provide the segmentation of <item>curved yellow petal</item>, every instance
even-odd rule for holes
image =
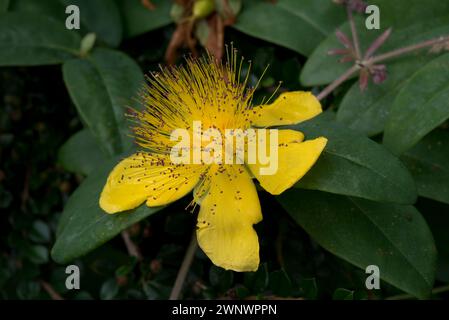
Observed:
[[[280,194],[287,189],[291,187],[300,179],[304,176],[317,160],[324,148],[327,142],[327,138],[320,137],[313,140],[303,141],[304,135],[300,132],[293,130],[278,130],[278,153],[277,157],[273,157],[271,161],[277,160],[277,169],[274,174],[268,175],[264,175],[261,169],[269,165],[263,165],[259,162],[253,163],[246,163],[252,173],[264,189],[274,195]],[[267,142],[267,149],[271,152],[268,141]]]
[[[258,269],[259,261],[259,248],[258,237],[252,226],[262,220],[261,210],[256,188],[244,165],[225,165],[218,168],[212,176],[208,192],[202,201],[197,224],[197,236],[199,245],[214,264],[228,270],[241,271],[254,271]]]
[[[146,200],[148,206],[160,206],[170,203],[179,199],[191,191],[198,182],[200,178],[201,170],[200,166],[176,165],[171,164],[168,156],[155,155],[144,153],[136,153],[120,162],[112,171],[109,176],[101,194],[99,203],[101,208],[108,213],[114,213],[132,209],[140,205]]]
[[[321,104],[315,96],[310,92],[298,91],[282,93],[272,104],[259,106],[252,109],[250,115],[252,126],[259,127],[265,127],[296,124],[314,117],[322,112]]]

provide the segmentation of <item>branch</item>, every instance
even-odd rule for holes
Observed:
[[[170,295],[169,300],[178,300],[180,295],[187,275],[193,260],[195,252],[196,252],[197,246],[196,232],[194,231],[185,255],[177,276],[176,280]]]
[[[52,299],[53,300],[64,300],[60,294],[54,290],[54,288],[47,282],[43,280],[41,280],[39,281],[42,287]]]
[[[334,90],[340,85],[347,80],[362,67],[366,67],[368,68],[374,65],[384,61],[390,59],[409,53],[428,47],[430,47],[442,43],[449,42],[449,36],[443,36],[438,38],[425,41],[421,43],[416,44],[394,50],[371,58],[365,61],[360,61],[360,66],[356,64],[349,69],[337,79],[330,84],[321,92],[317,95],[317,100],[322,100],[330,94]]]
[[[347,80],[357,72],[360,68],[359,66],[355,65],[354,65],[338,78],[330,84],[317,95],[317,99],[321,101],[322,100],[326,97],[341,84]]]
[[[440,37],[436,39],[433,39],[425,41],[424,42],[402,48],[397,49],[377,56],[367,60],[365,64],[370,65],[376,64],[395,57],[399,56],[431,46],[449,41],[449,35],[444,37]]]

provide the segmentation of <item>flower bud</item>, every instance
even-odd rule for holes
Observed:
[[[196,0],[193,6],[193,17],[196,19],[201,19],[206,17],[212,13],[215,9],[215,4],[214,0]]]

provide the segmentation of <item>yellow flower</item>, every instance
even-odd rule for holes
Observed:
[[[238,63],[235,50],[224,65],[210,56],[199,59],[186,59],[186,66],[166,68],[148,78],[148,84],[141,93],[141,100],[145,107],[144,111],[135,111],[134,118],[137,124],[134,130],[137,142],[145,151],[139,152],[121,161],[110,173],[99,201],[101,208],[108,213],[130,210],[145,202],[150,207],[166,205],[179,199],[193,190],[193,205],[200,205],[197,226],[198,244],[215,265],[237,271],[256,271],[259,264],[259,248],[258,237],[252,226],[262,220],[261,209],[256,188],[251,178],[256,178],[265,190],[276,195],[293,186],[314,164],[326,145],[327,139],[322,137],[304,142],[304,136],[300,131],[278,129],[278,154],[277,173],[270,175],[261,175],[259,169],[264,166],[260,163],[230,164],[174,164],[169,155],[176,142],[170,139],[171,132],[178,128],[190,129],[194,121],[200,121],[205,128],[214,128],[220,130],[258,128],[256,131],[266,127],[295,124],[309,119],[322,112],[320,102],[309,92],[296,92],[282,93],[272,104],[252,107],[252,98],[255,88],[247,88],[248,77],[240,82],[242,59]]]

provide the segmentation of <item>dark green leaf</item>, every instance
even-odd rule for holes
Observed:
[[[38,243],[47,243],[49,242],[51,238],[51,234],[49,226],[44,222],[40,220],[36,220],[33,224],[29,235],[30,240],[31,240]]]
[[[48,262],[49,258],[49,254],[48,250],[45,246],[41,245],[34,245],[28,246],[28,245],[23,249],[26,249],[24,253],[27,259],[33,263],[38,264],[44,264]]]
[[[81,30],[84,33],[94,32],[98,38],[107,44],[115,47],[120,44],[122,36],[122,24],[119,10],[115,1],[107,0],[58,0],[66,6],[71,5],[76,5],[80,8]]]
[[[316,299],[318,294],[318,290],[315,278],[312,278],[308,279],[302,279],[300,284],[301,284],[302,295],[307,299]]]
[[[250,291],[257,294],[260,293],[267,287],[269,278],[268,275],[268,271],[267,266],[264,262],[264,264],[261,264],[256,272],[246,273],[245,272],[244,284]]]
[[[209,278],[211,285],[217,288],[219,292],[224,292],[226,291],[232,286],[234,277],[233,276],[233,272],[228,270],[225,270],[221,268],[214,266],[212,266],[209,273]]]
[[[97,49],[85,60],[78,59],[69,61],[63,65],[64,80],[81,118],[96,138],[100,146],[110,155],[116,155],[130,148],[131,142],[129,135],[129,122],[125,121],[125,107],[130,106],[140,87],[143,83],[143,76],[139,67],[133,60],[123,53],[106,49]]]
[[[325,150],[311,170],[297,183],[295,187],[322,191],[359,197],[371,200],[404,204],[413,204],[416,199],[416,189],[413,179],[403,164],[380,145],[375,142],[332,121],[328,121],[322,116],[292,127],[305,133],[306,139],[310,139],[320,136],[325,136],[328,140]]]
[[[396,154],[401,154],[421,140],[424,136],[447,120],[449,116],[449,54],[445,54],[429,63],[415,74],[399,93],[393,105],[385,128],[384,139],[384,145]]]
[[[52,250],[52,258],[59,263],[65,263],[83,255],[98,247],[112,238],[128,227],[146,217],[153,214],[161,209],[161,207],[154,208],[150,208],[144,205],[132,210],[125,212],[111,215],[104,212],[99,206],[99,197],[110,171],[117,162],[117,159],[103,164],[99,164],[99,168],[89,175],[72,195],[65,206],[64,211],[59,223],[56,242]]]
[[[251,0],[243,2],[243,10],[238,16],[237,23],[232,26],[240,31],[250,35],[291,49],[308,56],[316,46],[340,23],[344,20],[344,10],[331,2],[326,0],[279,0],[275,2],[260,0]],[[296,32],[291,32],[293,27]]]
[[[354,300],[354,291],[349,290],[342,288],[337,288],[333,294],[332,299],[335,300]]]
[[[292,288],[292,284],[290,279],[287,274],[284,270],[278,270],[271,273],[270,272],[269,279],[269,288],[273,293],[273,294],[277,296],[286,297],[291,296]]]
[[[430,60],[428,56],[418,56],[420,57],[405,58],[388,65],[388,78],[384,83],[377,85],[371,85],[365,90],[361,92],[359,83],[354,83],[348,92],[344,97],[338,109],[337,116],[337,120],[352,129],[368,136],[372,136],[381,133],[384,129],[385,123],[388,117],[392,105],[397,94],[409,80],[411,75]]]
[[[282,205],[298,224],[302,226],[309,235],[323,247],[332,253],[363,269],[370,265],[378,265],[381,278],[399,288],[419,298],[424,298],[430,293],[434,280],[436,257],[436,250],[431,233],[425,221],[420,214],[414,207],[379,203],[352,197],[339,196],[320,192],[291,189],[278,198]]]
[[[428,223],[434,237],[438,253],[438,262],[437,273],[436,275],[438,280],[449,283],[449,234],[448,230],[449,220],[449,209],[448,205],[436,202],[428,201],[423,201],[424,205],[422,211],[424,217]]]
[[[425,197],[439,201],[444,202],[449,204],[449,132],[441,130],[436,130],[427,136],[413,148],[404,154],[401,158],[408,168],[414,177],[419,195]]]
[[[44,16],[56,19],[62,23],[61,25],[65,28],[65,21],[67,16],[65,13],[65,8],[60,1],[56,0],[41,0],[37,1],[33,0],[10,0],[10,6],[9,11],[14,12],[20,12],[31,13],[29,14]],[[76,33],[76,31],[70,31]]]
[[[80,37],[76,32],[72,32],[66,29],[63,23],[53,19],[28,13],[6,13],[1,15],[0,20],[0,66],[26,66],[56,64],[61,63],[77,55],[80,45]]]
[[[9,6],[9,2],[11,1],[7,0],[0,0],[0,12],[4,12],[8,11]]]
[[[125,34],[126,37],[133,37],[144,33],[167,25],[171,23],[170,10],[172,5],[172,1],[160,0],[151,0],[155,7],[155,10],[150,10],[144,6],[140,0],[119,0],[119,6],[123,15]]]
[[[445,1],[435,0],[429,0],[425,1],[417,0],[370,0],[369,4],[377,5],[380,9],[381,15],[381,27],[384,28],[391,26],[399,27],[408,26],[418,22],[425,22],[430,16],[433,19],[447,15],[449,8],[449,3]]]
[[[16,290],[16,292],[18,297],[23,300],[37,299],[39,293],[41,289],[41,287],[37,281],[32,281],[30,282],[26,281],[22,281],[17,285]]]
[[[91,132],[87,129],[83,129],[72,136],[60,149],[58,155],[58,162],[67,170],[76,173],[87,175],[100,163],[104,163],[107,158],[103,152],[100,149]]]
[[[246,287],[242,286],[237,286],[235,289],[236,295],[238,299],[244,299],[250,295],[250,293],[248,289]]]
[[[349,69],[352,64],[351,62],[341,63],[338,60],[342,57],[333,55],[328,55],[329,51],[343,46],[338,40],[334,33],[331,33],[327,38],[318,45],[304,65],[300,75],[300,82],[305,86],[313,86],[325,84],[332,82]],[[360,35],[361,48],[364,48],[381,33],[375,29],[374,31]],[[350,34],[349,22],[345,22],[338,29],[348,35]],[[364,26],[364,21],[361,17],[356,17],[355,21],[358,30],[363,30]]]
[[[112,278],[103,283],[103,284],[100,290],[100,298],[103,300],[110,300],[116,297],[118,293],[119,289],[116,279]]]

